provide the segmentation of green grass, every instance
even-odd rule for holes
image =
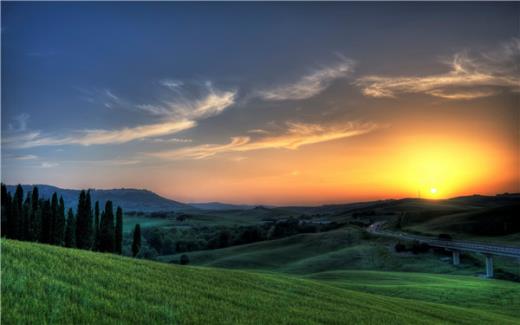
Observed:
[[[444,274],[475,275],[484,272],[484,257],[463,255],[461,265],[456,267],[451,264],[449,256],[442,260],[442,256],[431,253],[420,254],[416,255],[410,253],[396,254],[393,249],[396,240],[377,237],[366,238],[358,227],[345,227],[333,231],[310,234],[301,234],[281,239],[254,243],[246,245],[234,246],[222,249],[199,251],[184,253],[189,256],[191,263],[196,265],[225,268],[273,271],[302,275],[326,271],[341,270],[374,270],[439,273]],[[508,258],[495,258],[495,267],[520,276],[520,265],[516,260]],[[162,262],[178,262],[181,254],[157,257]]]
[[[373,293],[388,296],[405,298],[444,304],[461,306],[503,313],[520,319],[520,284],[506,281],[491,281],[476,277],[453,275],[441,275],[421,273],[384,272],[372,271],[334,271],[311,274],[308,278],[331,282],[342,287],[353,290]]]
[[[104,324],[123,323],[212,324],[216,323],[257,324],[313,324],[317,323],[338,324],[437,324],[441,323],[468,324],[518,324],[518,315],[504,312],[501,304],[491,305],[486,308],[476,304],[459,307],[417,299],[405,299],[385,293],[366,293],[337,277],[333,281],[300,278],[282,275],[197,267],[172,265],[31,243],[2,240],[2,278],[1,321],[6,324],[24,323],[31,324]],[[442,276],[437,276],[448,291],[451,280],[453,290],[464,288],[469,280],[464,277],[442,280]],[[484,281],[498,294],[511,294],[501,281]],[[365,281],[380,286],[386,282],[368,277]],[[519,309],[518,299],[512,299],[508,308]],[[413,278],[419,283],[430,280]],[[463,293],[458,299],[463,300],[467,293]],[[404,280],[409,275],[403,273]],[[423,290],[431,290],[426,285]]]

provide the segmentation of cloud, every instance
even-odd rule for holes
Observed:
[[[137,108],[146,112],[152,115],[173,118],[196,119],[206,118],[220,114],[227,108],[234,104],[237,92],[235,90],[221,91],[213,88],[210,82],[206,82],[203,90],[204,94],[203,98],[197,99],[193,99],[190,95],[185,92],[181,92],[178,88],[182,87],[183,83],[176,81],[167,80],[160,83],[172,90],[176,90],[173,98],[164,99],[158,104],[144,104],[136,105]]]
[[[366,96],[380,98],[395,98],[398,94],[407,93],[420,93],[447,99],[465,100],[493,96],[506,89],[516,92],[520,92],[520,77],[517,69],[520,58],[520,39],[516,38],[502,45],[499,49],[476,56],[472,56],[467,52],[456,53],[449,64],[450,70],[445,73],[426,76],[411,76],[389,77],[375,75],[363,77],[357,80],[356,84],[363,88],[363,92]]]
[[[81,131],[77,134],[64,137],[45,136],[40,134],[40,132],[33,132],[18,136],[7,138],[3,141],[4,145],[13,148],[28,148],[42,146],[53,146],[77,144],[86,146],[90,145],[111,144],[118,144],[146,138],[162,136],[179,132],[196,126],[196,121],[182,120],[180,121],[169,121],[153,124],[138,126],[130,128],[124,128],[117,130],[87,130]]]
[[[40,166],[42,168],[51,168],[59,166],[59,164],[58,163],[46,162],[42,162]]]
[[[26,113],[23,113],[13,117],[13,121],[14,120],[16,125],[14,125],[10,123],[9,125],[9,129],[12,131],[25,131],[27,128],[27,121],[29,120],[30,116],[30,115]]]
[[[293,83],[266,90],[260,91],[257,95],[265,100],[272,101],[295,100],[307,99],[320,93],[326,89],[334,80],[348,76],[354,70],[354,61],[344,58],[339,62],[330,66],[315,70]]]
[[[19,156],[16,156],[15,159],[18,160],[34,160],[38,159],[38,156],[34,155],[23,155]]]
[[[149,156],[165,159],[200,159],[223,153],[232,152],[242,152],[266,149],[288,149],[295,150],[303,146],[360,135],[368,133],[378,128],[378,125],[371,123],[355,123],[351,122],[341,126],[331,127],[327,127],[316,124],[290,122],[286,124],[287,128],[286,132],[280,135],[261,138],[254,140],[247,136],[232,137],[230,142],[226,144],[206,144],[167,151],[148,153]]]
[[[166,139],[162,138],[155,138],[153,139],[149,139],[148,142],[155,143],[188,143],[192,142],[192,139],[184,138],[170,138]]]
[[[163,117],[160,122],[129,127],[113,130],[96,129],[79,131],[73,134],[65,136],[57,136],[45,135],[38,131],[34,131],[2,138],[2,143],[8,147],[17,148],[26,148],[42,146],[54,146],[78,144],[86,146],[91,145],[116,144],[126,143],[132,141],[159,137],[174,134],[195,127],[198,120],[218,115],[235,102],[235,91],[216,91],[208,84],[208,92],[203,98],[190,100],[186,99],[169,103],[167,107],[156,107],[149,105],[140,107]],[[104,94],[114,102],[123,102],[120,98],[107,89]]]

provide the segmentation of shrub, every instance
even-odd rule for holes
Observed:
[[[180,263],[181,265],[185,265],[189,264],[189,259],[188,255],[184,254],[180,256]]]

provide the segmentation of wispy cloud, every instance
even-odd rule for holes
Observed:
[[[38,159],[38,156],[34,155],[23,155],[19,156],[16,156],[15,159],[18,160],[34,160]]]
[[[30,115],[26,113],[23,113],[18,115],[13,118],[14,122],[15,123],[10,123],[8,126],[11,131],[25,131],[27,128],[27,123],[30,117]]]
[[[221,91],[214,88],[210,82],[206,82],[202,91],[205,93],[204,97],[199,99],[194,99],[188,95],[178,90],[184,84],[178,81],[167,80],[160,83],[171,90],[175,90],[173,97],[164,99],[157,104],[143,104],[137,105],[137,108],[142,110],[152,115],[173,118],[198,119],[205,118],[217,115],[221,113],[227,108],[235,103],[236,95],[236,90],[225,91]]]
[[[341,126],[330,127],[313,124],[291,122],[287,124],[287,129],[285,133],[275,136],[266,137],[254,140],[247,136],[243,136],[233,137],[229,143],[225,144],[206,144],[167,151],[148,153],[149,156],[166,159],[200,159],[223,153],[232,152],[242,152],[265,149],[288,149],[295,150],[303,146],[360,135],[368,133],[378,128],[378,125],[371,123],[357,123],[351,122]]]
[[[266,100],[272,101],[295,100],[307,99],[320,93],[326,89],[334,80],[348,76],[354,69],[354,61],[344,58],[342,58],[340,62],[329,66],[314,70],[293,83],[283,85],[270,89],[259,91],[258,96]]]
[[[5,146],[13,148],[26,148],[42,146],[54,146],[78,144],[86,146],[90,145],[117,144],[125,143],[136,140],[154,138],[174,134],[195,127],[198,120],[218,115],[235,102],[235,91],[217,91],[208,83],[207,93],[202,98],[189,100],[185,98],[181,100],[169,102],[167,107],[142,106],[141,109],[148,110],[161,117],[161,121],[156,123],[140,125],[113,130],[95,129],[82,130],[65,136],[57,136],[45,134],[38,131],[29,132],[3,137],[2,142]],[[122,99],[109,90],[104,90],[104,96],[113,102],[123,103]],[[22,126],[24,131],[26,127],[25,121]]]
[[[48,162],[42,162],[40,166],[42,168],[51,168],[59,166],[59,164],[58,163]]]
[[[395,98],[400,93],[421,93],[447,99],[472,99],[491,96],[497,94],[502,90],[507,89],[516,92],[520,91],[520,79],[517,68],[520,61],[520,39],[515,38],[504,44],[497,50],[472,56],[468,52],[456,53],[449,64],[451,70],[445,73],[426,76],[408,76],[392,77],[375,75],[363,77],[357,80],[356,84],[363,88],[363,92],[366,96]]]
[[[21,135],[10,137],[3,138],[3,144],[12,148],[28,148],[42,146],[53,146],[77,144],[82,145],[117,144],[129,142],[134,140],[167,135],[179,132],[196,126],[196,121],[182,120],[180,121],[170,121],[115,130],[87,130],[81,131],[76,134],[63,137],[49,136],[44,135],[39,132],[32,132]]]

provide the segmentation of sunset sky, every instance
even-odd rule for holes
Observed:
[[[67,188],[146,188],[172,199],[188,202],[216,201],[253,204],[315,204],[404,197],[442,198],[477,193],[520,192],[520,3],[116,3],[2,3],[2,108],[2,181],[11,184],[50,184]]]

